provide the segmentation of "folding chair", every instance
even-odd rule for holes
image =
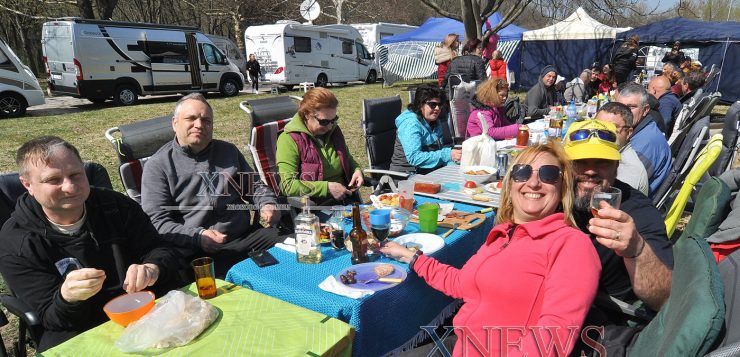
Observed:
[[[718,176],[730,169],[735,160],[737,153],[740,148],[740,100],[731,105],[726,114],[723,123],[722,136],[723,134],[723,147],[719,157],[706,173],[712,176]]]
[[[363,99],[363,109],[362,122],[365,140],[365,145],[369,162],[369,168],[365,169],[364,173],[370,175],[370,183],[375,193],[379,193],[386,184],[392,191],[396,191],[394,180],[406,180],[410,174],[389,170],[395,146],[397,129],[395,125],[395,119],[400,115],[402,106],[400,96],[396,96],[371,99]]]
[[[697,156],[695,161],[674,201],[665,218],[665,223],[667,231],[667,235],[671,237],[675,229],[676,225],[682,214],[689,198],[694,188],[704,174],[717,158],[721,152],[722,146],[722,134],[716,134],[711,138],[707,144]]]
[[[40,319],[34,310],[12,293],[0,295],[0,304],[10,313],[18,317],[18,336],[12,345],[13,355],[26,357],[26,345],[36,348],[43,332]],[[7,221],[14,210],[16,201],[26,190],[20,181],[18,173],[0,174],[0,227]],[[100,164],[93,162],[85,162],[84,167],[90,186],[102,187],[112,189],[111,182],[106,169]],[[4,312],[0,311],[0,327],[9,324]],[[0,342],[0,356],[7,356],[6,346]]]
[[[301,97],[291,96],[282,96],[246,101],[242,101],[238,106],[251,117],[250,128],[250,138],[247,148],[251,154],[254,165],[263,183],[272,188],[275,193],[279,195],[279,178],[276,160],[276,145],[278,136],[283,132],[285,126],[298,111],[297,101],[301,101]]]
[[[676,121],[673,132],[668,140],[673,156],[675,156],[683,141],[688,131],[696,121],[710,114],[713,108],[719,100],[722,95],[718,92],[701,97],[693,106],[689,104],[689,109],[685,119],[680,114]],[[678,122],[680,118],[682,122]]]
[[[720,335],[725,314],[725,305],[723,297],[723,286],[716,263],[703,236],[707,221],[692,217],[684,232],[673,245],[674,265],[671,290],[669,297],[656,316],[639,334],[627,351],[628,356],[701,356],[708,352],[716,343]],[[700,201],[697,207],[702,207]]]
[[[672,199],[671,195],[675,195],[688,172],[698,151],[701,149],[701,144],[705,141],[708,136],[709,128],[709,118],[706,117],[701,120],[697,121],[689,131],[678,152],[674,157],[672,166],[668,175],[653,196],[653,203],[661,212],[665,213],[667,206],[670,206]]]
[[[471,112],[471,102],[475,95],[478,82],[474,81],[475,82],[463,82],[454,87],[454,99],[450,100],[451,116],[452,119],[453,137],[457,137],[464,138],[468,119]]]
[[[174,139],[174,132],[172,128],[172,116],[162,116],[155,118],[111,128],[105,131],[105,137],[115,148],[119,162],[119,175],[126,193],[130,197],[141,204],[141,179],[146,161],[163,145]],[[115,137],[114,133],[120,133],[119,137]]]

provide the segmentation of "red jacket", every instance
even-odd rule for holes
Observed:
[[[507,80],[506,66],[507,66],[506,62],[502,59],[492,59],[488,62],[491,69],[490,78],[497,78]]]
[[[463,299],[464,303],[453,321],[458,339],[453,352],[454,356],[479,356],[480,352],[471,341],[478,340],[478,346],[490,346],[489,355],[501,355],[501,330],[509,334],[504,340],[515,345],[519,339],[519,346],[508,347],[513,356],[528,352],[530,356],[556,355],[555,347],[549,351],[541,350],[537,346],[560,346],[560,355],[568,355],[580,334],[580,328],[596,294],[601,267],[599,258],[589,238],[578,229],[565,225],[563,213],[556,213],[542,219],[517,226],[510,242],[507,233],[512,227],[511,223],[498,225],[493,228],[483,246],[461,269],[440,263],[433,258],[421,254],[413,268],[432,287],[450,296]],[[535,339],[532,330],[540,336]],[[558,339],[551,339],[554,332]]]
[[[438,86],[442,87],[441,86],[450,63],[451,63],[451,60],[447,60],[449,61],[443,62],[438,64],[438,71],[437,76],[438,74]]]

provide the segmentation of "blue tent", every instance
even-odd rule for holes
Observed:
[[[615,28],[602,24],[594,19],[579,7],[575,12],[562,21],[544,28],[525,32],[523,36],[520,83],[525,88],[530,88],[540,80],[539,75],[542,69],[547,65],[554,65],[557,70],[558,75],[563,76],[568,81],[578,76],[583,69],[590,68],[592,63],[597,61],[603,63],[607,59],[618,32],[630,29],[628,28]]]
[[[448,18],[429,18],[425,23],[415,30],[394,36],[386,37],[381,39],[381,44],[385,45],[404,42],[423,42],[440,43],[449,33],[455,33],[463,37],[465,33],[464,25],[462,22]],[[527,30],[511,23],[496,33],[500,36],[499,47],[508,63],[509,71],[513,72],[518,79],[519,73],[519,62],[520,44],[522,37],[522,33]],[[501,22],[502,17],[499,13],[495,13],[488,18],[492,27]],[[436,72],[436,64],[434,67]]]
[[[720,74],[704,88],[721,91],[723,101],[732,102],[740,100],[740,49],[740,22],[729,21],[723,22],[710,22],[676,17],[643,26],[618,34],[614,50],[629,36],[635,34],[639,36],[641,45],[647,45],[664,46],[679,40],[684,48],[699,48],[699,60],[706,69],[715,64],[720,70]]]

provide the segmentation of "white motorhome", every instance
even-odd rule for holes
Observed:
[[[67,18],[44,23],[42,31],[42,47],[51,93],[86,98],[97,103],[112,98],[117,105],[130,105],[136,103],[139,95],[165,94],[220,91],[224,96],[234,96],[243,88],[244,78],[237,67],[203,34],[197,28],[154,24],[117,22],[74,18]]]
[[[341,83],[355,81],[375,82],[379,74],[373,55],[368,52],[358,31],[349,25],[332,25],[316,26],[290,22],[269,25],[253,26],[248,27],[245,32],[245,46],[247,54],[255,53],[266,81],[270,83],[280,84],[290,88],[302,82],[313,82],[317,86],[325,86],[329,83]]]
[[[244,75],[246,72],[246,67],[247,59],[242,53],[239,49],[237,45],[229,38],[222,36],[210,34],[205,35],[216,45],[219,50],[226,55],[230,62],[231,62],[237,66]]]
[[[44,96],[38,81],[29,67],[24,64],[4,41],[0,38],[0,118],[7,117],[16,117],[24,115],[28,106],[40,105],[45,103]]]
[[[378,23],[368,23],[354,24],[350,25],[359,31],[367,48],[371,53],[375,53],[375,44],[379,45],[382,38],[393,36],[411,31],[416,29],[419,27],[403,24],[397,24],[380,22]]]

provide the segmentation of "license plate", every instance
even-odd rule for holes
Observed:
[[[60,80],[62,79],[62,75],[60,74],[52,74],[52,79],[56,80]]]

